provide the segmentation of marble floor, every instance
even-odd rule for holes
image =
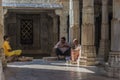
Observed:
[[[35,59],[37,60],[34,60],[30,62],[16,62],[10,63],[6,66],[9,66],[4,70],[5,76],[5,80],[118,80],[120,79],[108,78],[106,75],[105,77],[105,73],[103,69],[99,67],[93,66],[89,66],[89,67],[73,65],[68,64],[64,61],[44,61],[40,59]]]

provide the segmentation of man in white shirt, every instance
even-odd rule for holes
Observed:
[[[65,56],[63,57],[70,56],[70,45],[66,42],[66,38],[65,37],[61,37],[60,41],[56,44],[54,48],[55,48],[56,56],[57,54],[58,59],[60,59],[60,56]]]

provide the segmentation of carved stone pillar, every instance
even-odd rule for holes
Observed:
[[[94,17],[94,0],[83,0],[83,4],[82,19],[82,41],[81,39],[82,46],[82,55],[86,57],[86,63],[83,64],[87,65],[95,65],[96,53],[96,48],[94,44],[95,40],[95,32]]]
[[[64,7],[60,10],[56,10],[56,14],[59,15],[60,19],[60,37],[59,35],[60,38],[64,36],[64,38],[65,36],[68,41],[68,29],[67,31],[68,24],[67,26],[68,22],[67,24],[69,12],[69,0],[60,0],[60,2],[63,6]]]
[[[62,13],[60,16],[60,38],[64,36],[64,38],[65,36],[67,40],[67,34],[68,36],[67,29],[67,16],[69,15]]]
[[[107,56],[109,52],[109,30],[108,17],[108,0],[102,0],[102,21],[101,32],[101,36],[100,45],[98,57],[100,61],[104,61],[105,60],[106,61],[107,60]]]
[[[52,14],[50,15],[53,19],[53,26],[52,31],[53,29],[53,33],[54,37],[53,35],[53,39],[52,43],[53,43],[52,47],[54,47],[54,46],[58,41],[58,16],[56,14]],[[54,50],[53,51],[51,54],[51,56],[56,56]]]
[[[0,47],[2,45],[3,41],[3,34],[4,36],[3,32],[4,28],[3,27],[3,13],[2,15],[3,11],[2,13],[3,10],[1,4],[2,4],[2,0],[0,0]]]
[[[112,27],[111,32],[112,30],[111,35],[111,51],[109,55],[109,59],[108,64],[109,62],[108,69],[108,76],[112,77],[116,77],[120,78],[120,0],[113,0],[113,16],[112,23]]]
[[[80,41],[80,32],[79,21],[80,23],[79,19],[80,21],[79,14],[80,16],[79,7],[79,0],[70,0],[70,6],[69,4],[70,7],[69,12],[70,20],[70,24],[69,35],[69,39],[71,43],[73,39],[76,38]]]
[[[2,66],[5,67],[7,66],[6,59],[5,61],[5,56],[3,52],[3,49],[1,49],[2,48],[3,40],[4,33],[3,20],[3,7],[0,5],[0,57],[2,62]],[[2,4],[2,0],[0,0],[0,4],[1,4]]]

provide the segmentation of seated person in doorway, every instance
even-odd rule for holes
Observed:
[[[66,38],[65,37],[61,37],[60,41],[56,44],[54,48],[55,48],[55,50],[56,54],[59,60],[61,56],[64,56],[65,59],[66,56],[70,56],[70,45],[66,42]]]
[[[71,49],[71,59],[73,63],[76,63],[78,59],[79,56],[81,56],[80,53],[81,47],[79,43],[78,45],[78,40],[76,39],[73,40],[73,45]]]
[[[23,50],[12,50],[12,49],[9,43],[10,37],[6,35],[4,37],[4,41],[3,46],[2,46],[6,57],[8,58],[9,57],[14,58],[20,55],[21,55],[22,51]]]

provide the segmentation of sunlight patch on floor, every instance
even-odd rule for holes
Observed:
[[[66,65],[64,64],[66,63],[56,63],[57,65],[53,65],[41,64],[36,64],[26,65],[28,64],[24,65],[26,64],[22,65],[14,65],[16,64],[12,65],[8,65],[8,67],[12,67],[25,68],[29,68],[38,69],[42,69],[55,70],[69,71],[81,72],[90,73],[95,73],[95,72],[88,69],[87,68],[75,67],[71,66],[73,67]],[[54,63],[54,64],[55,64],[55,63]]]

